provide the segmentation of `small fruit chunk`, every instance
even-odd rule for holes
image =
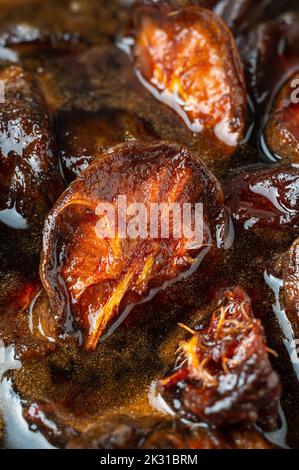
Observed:
[[[78,326],[85,332],[85,349],[93,350],[109,324],[116,317],[125,318],[133,307],[149,301],[160,291],[175,283],[181,278],[192,274],[208,255],[211,266],[222,249],[227,227],[226,211],[223,205],[223,194],[217,181],[200,160],[198,156],[178,144],[162,142],[147,144],[129,143],[114,147],[101,156],[72,183],[53,208],[46,221],[44,232],[44,245],[40,272],[42,281],[48,294],[53,313],[61,323],[73,318]],[[180,231],[185,227],[185,218],[180,228],[175,222],[174,214],[171,210],[174,204],[181,209],[186,202],[192,208],[191,219],[195,222],[194,204],[203,203],[203,217],[202,240],[194,242],[194,234]],[[121,216],[123,204],[134,209],[127,220]],[[162,203],[164,207],[156,219],[155,207]],[[169,232],[162,232],[165,222],[167,227],[169,221]],[[137,222],[138,206],[141,211]],[[102,211],[108,202],[109,209]],[[180,292],[180,303],[184,293]],[[99,224],[103,235],[99,234]]]
[[[212,425],[219,426],[231,424],[250,424],[258,422],[266,428],[275,427],[277,419],[280,395],[280,382],[270,363],[262,325],[260,321],[254,318],[250,299],[241,288],[238,287],[231,291],[226,291],[221,305],[214,313],[209,327],[203,331],[194,331],[192,339],[181,343],[180,348],[183,363],[179,366],[169,375],[159,382],[159,389],[167,402],[179,416],[196,421],[202,421]]]
[[[132,17],[134,44],[132,50],[134,62],[138,76],[147,89],[153,93],[156,98],[174,109],[194,133],[203,133],[216,144],[220,144],[225,155],[233,153],[243,136],[246,104],[246,93],[241,62],[233,37],[224,22],[211,11],[195,6],[186,6],[174,11],[166,5],[137,5],[133,10]]]

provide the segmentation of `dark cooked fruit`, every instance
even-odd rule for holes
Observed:
[[[258,422],[266,428],[273,428],[277,423],[280,392],[280,382],[270,363],[262,325],[260,321],[254,318],[250,299],[241,288],[236,288],[232,291],[226,291],[220,307],[214,312],[208,329],[200,332],[193,331],[192,339],[181,343],[180,347],[183,363],[179,366],[169,375],[159,382],[159,388],[163,396],[168,403],[179,416],[197,421],[201,421],[218,426],[240,423],[248,424]]]
[[[228,181],[225,186],[226,203],[231,210],[235,224],[246,230],[258,229],[289,230],[298,233],[299,227],[299,169],[294,166],[286,166],[278,167],[274,166],[269,168],[260,168],[250,171],[246,171]]]
[[[13,228],[24,229],[36,224],[40,225],[48,211],[64,189],[58,168],[58,160],[50,121],[47,110],[47,105],[37,82],[19,66],[11,66],[0,71],[0,80],[4,82],[5,100],[0,109],[0,221]]]
[[[231,34],[224,22],[211,11],[195,6],[185,7],[174,11],[165,5],[138,5],[133,11],[132,17],[134,41],[132,52],[135,66],[139,77],[143,84],[153,93],[155,97],[175,110],[194,133],[203,133],[216,144],[221,145],[224,154],[232,154],[243,136],[246,104],[246,93],[240,57]]]
[[[138,140],[143,141],[153,140],[153,136],[144,122],[128,112],[105,109],[98,112],[85,112],[80,110],[69,112],[59,112],[56,124],[60,148],[62,165],[65,177],[70,182],[74,180],[83,170],[87,168],[94,159],[102,152],[105,147],[128,141],[134,141]]]
[[[277,160],[282,160],[288,162],[299,163],[299,72],[289,79],[287,83],[281,89],[275,101],[267,124],[265,130],[265,140],[270,150]]]
[[[44,246],[40,272],[44,286],[48,294],[53,312],[60,321],[67,319],[71,312],[76,322],[85,332],[85,349],[93,350],[111,319],[118,315],[126,316],[133,306],[150,300],[160,291],[165,289],[176,281],[194,273],[205,257],[210,257],[210,265],[222,250],[226,235],[226,211],[223,205],[223,194],[217,181],[196,155],[178,144],[162,142],[151,144],[127,143],[110,149],[78,177],[70,186],[52,209],[46,221],[44,232]],[[194,233],[176,232],[180,227],[174,223],[174,213],[168,216],[163,210],[157,218],[151,212],[155,203],[165,203],[166,212],[175,204],[181,209],[184,203],[190,203],[192,208],[191,219],[195,222],[194,204],[203,203],[203,217],[202,240],[194,240]],[[119,197],[129,206],[133,203],[142,203],[141,215],[137,223],[136,218],[138,209],[134,208],[127,221],[122,218],[120,223],[114,224],[114,217],[121,208]],[[112,204],[112,212],[102,208],[105,203]],[[170,222],[169,233],[164,231],[166,221]],[[130,222],[126,228],[120,228],[123,222]],[[99,222],[103,237],[97,230]],[[185,228],[185,218],[181,228]]]

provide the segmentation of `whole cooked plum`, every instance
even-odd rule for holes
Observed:
[[[178,144],[162,142],[150,144],[129,143],[113,147],[100,157],[72,183],[53,208],[46,221],[44,232],[44,245],[40,271],[42,280],[49,297],[52,310],[58,321],[63,322],[72,317],[85,333],[85,348],[92,351],[108,325],[115,316],[124,318],[134,306],[150,301],[160,291],[164,291],[178,280],[191,276],[204,261],[211,267],[229,241],[227,212],[223,204],[223,194],[217,181],[200,160],[198,156]],[[194,205],[198,203],[203,205],[202,218]],[[184,203],[188,206],[189,216],[184,217]],[[178,292],[178,302],[184,301],[182,292]],[[193,230],[186,220],[190,220]]]

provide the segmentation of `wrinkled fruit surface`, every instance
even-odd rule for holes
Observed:
[[[210,139],[223,147],[223,153],[232,154],[243,136],[246,103],[246,94],[241,63],[232,35],[223,21],[211,11],[195,6],[185,7],[174,11],[163,5],[139,5],[133,11],[132,17],[134,38],[133,55],[135,66],[141,80],[156,98],[173,108],[195,133],[205,132]]]
[[[34,79],[20,67],[16,66],[4,68],[0,73],[0,80],[4,82],[5,96],[5,101],[0,108],[0,164],[1,168],[0,177],[0,221],[13,228],[20,229],[25,229],[32,225],[42,223],[46,214],[63,190],[63,184],[59,172],[57,154],[49,116],[47,110],[47,106],[42,93]]]
[[[273,370],[270,363],[261,322],[255,319],[252,310],[250,299],[240,287],[226,292],[220,307],[214,312],[209,328],[201,332],[194,332],[192,339],[180,344],[180,350],[182,354],[183,364],[177,367],[174,372],[159,382],[159,387],[163,396],[177,414],[182,417],[219,426],[230,424],[258,422],[266,428],[273,428],[276,424],[280,394],[280,385],[278,376]]]
[[[194,272],[206,256],[220,253],[226,234],[226,212],[223,205],[223,194],[217,181],[195,154],[177,144],[161,142],[151,145],[129,143],[114,147],[82,173],[68,188],[49,214],[44,228],[44,246],[40,274],[48,295],[53,312],[59,321],[66,320],[72,316],[85,333],[85,348],[92,351],[110,322],[115,316],[126,316],[133,306],[151,300],[158,291],[177,281],[182,276],[187,276]],[[194,243],[194,234],[176,234],[171,226],[168,234],[162,231],[162,221],[169,220],[171,225],[174,218],[161,215],[154,231],[150,231],[153,218],[142,219],[143,233],[135,234],[135,209],[126,228],[132,228],[133,232],[120,233],[121,226],[110,235],[104,230],[113,228],[114,217],[120,208],[119,196],[126,198],[127,207],[134,203],[142,203],[150,216],[151,204],[166,203],[166,212],[172,204],[203,203],[203,241]],[[109,203],[117,210],[114,214],[103,212],[99,204]],[[98,236],[99,222],[104,236]]]

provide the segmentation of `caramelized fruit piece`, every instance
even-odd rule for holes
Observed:
[[[266,428],[273,428],[276,424],[280,394],[280,385],[278,377],[271,366],[265,341],[263,328],[260,321],[255,319],[252,310],[250,299],[240,287],[234,290],[225,292],[221,305],[213,314],[210,325],[206,330],[199,332],[192,331],[193,339],[180,343],[180,350],[183,357],[183,364],[176,368],[174,372],[159,382],[159,388],[164,398],[179,416],[197,421],[201,421],[218,426],[240,423],[248,424],[258,422]]]
[[[13,228],[24,229],[36,224],[41,225],[44,217],[54,202],[64,189],[58,169],[58,161],[49,117],[47,111],[47,105],[36,81],[21,68],[16,66],[12,66],[1,70],[0,79],[4,82],[5,96],[5,103],[1,105],[0,110],[0,221]]]
[[[289,162],[299,163],[299,74],[297,73],[283,86],[278,95],[273,106],[268,123],[265,129],[265,139],[268,146],[271,151],[275,156],[277,160],[281,160]]]
[[[287,13],[271,21],[265,22],[260,24],[241,39],[239,45],[248,80],[248,86],[256,105],[258,112],[265,107],[276,88],[284,82],[298,69],[299,47],[299,15],[295,13]]]
[[[246,230],[255,229],[271,229],[280,231],[288,229],[297,233],[299,229],[299,169],[291,166],[283,167],[271,167],[268,169],[258,169],[254,171],[245,172],[230,180],[226,183],[225,188],[226,202],[231,210],[233,218],[236,224],[242,227]]]
[[[289,318],[291,322],[294,327],[295,333],[299,333],[299,238],[294,243],[290,249],[284,256],[282,260],[282,270],[284,285],[284,301],[285,305]],[[298,339],[298,334],[296,334],[295,339]]]
[[[176,421],[158,419],[145,417],[139,418],[133,418],[126,416],[114,416],[109,419],[104,419],[102,423],[93,425],[85,432],[69,441],[66,448],[73,449],[134,449],[138,448],[149,449],[224,449],[241,448],[245,449],[262,448],[271,448],[271,445],[256,431],[250,429],[246,430],[227,430],[224,432],[197,428],[193,428]]]
[[[108,109],[97,113],[87,112],[80,110],[70,112],[62,112],[58,113],[57,122],[57,130],[61,154],[61,158],[64,174],[68,182],[73,181],[83,170],[87,168],[94,159],[102,152],[105,147],[122,142],[140,140],[145,141],[154,139],[152,135],[144,122],[127,112]]]
[[[217,181],[200,160],[198,156],[179,145],[162,142],[150,145],[129,143],[115,147],[102,156],[86,170],[73,182],[53,208],[46,221],[44,232],[44,245],[40,273],[45,288],[48,294],[53,313],[61,321],[66,321],[71,312],[76,322],[85,332],[85,349],[93,350],[107,326],[116,315],[125,317],[133,307],[152,299],[159,290],[164,290],[176,281],[193,273],[208,254],[211,266],[221,251],[221,237],[226,237],[226,212],[223,205],[223,194]],[[193,245],[193,233],[189,238],[182,234],[175,238],[172,227],[169,231],[169,239],[161,231],[161,218],[156,233],[150,232],[150,217],[143,221],[144,234],[134,239],[126,234],[111,234],[111,238],[99,238],[96,233],[96,227],[99,221],[111,228],[114,222],[108,215],[103,222],[103,214],[96,214],[98,203],[112,203],[117,215],[118,196],[125,196],[128,207],[132,203],[143,203],[149,215],[152,203],[165,203],[167,208],[177,202],[181,208],[183,203],[203,203],[203,241]],[[183,302],[181,291],[178,302]],[[168,219],[162,216],[163,223]]]
[[[165,5],[139,5],[133,11],[132,18],[134,39],[133,56],[138,75],[145,86],[153,93],[156,98],[173,108],[182,118],[191,130],[196,133],[203,133],[217,145],[221,145],[223,153],[230,154],[234,152],[243,135],[246,104],[246,93],[241,62],[232,35],[223,21],[212,12],[199,7],[190,6],[174,11]]]

